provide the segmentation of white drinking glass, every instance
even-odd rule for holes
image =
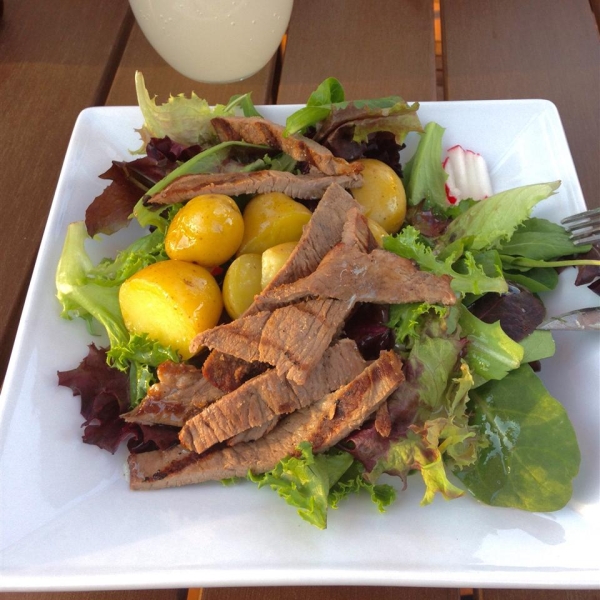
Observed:
[[[209,83],[223,83],[241,80],[254,74],[267,64],[279,46],[289,22],[294,0],[129,0],[137,22],[149,42],[168,64],[184,75],[197,81]]]

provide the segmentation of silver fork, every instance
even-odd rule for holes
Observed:
[[[566,230],[571,234],[570,238],[575,245],[582,245],[589,244],[600,241],[600,207],[570,216],[561,220],[561,224],[564,225]]]

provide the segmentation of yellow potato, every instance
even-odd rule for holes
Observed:
[[[213,267],[222,264],[231,258],[239,248],[244,232],[244,222],[240,211],[236,203],[228,196],[217,194],[200,195],[191,200],[179,210],[173,219],[167,231],[165,239],[165,250],[170,259],[194,262],[206,267]]]
[[[119,302],[125,324],[129,332],[137,334],[146,333],[150,338],[178,351],[184,360],[190,358],[189,344],[197,334],[216,325],[222,312],[222,299],[220,290],[213,276],[203,267],[189,262],[166,260],[146,267],[125,281],[119,290]]]
[[[223,301],[227,312],[232,319],[235,319],[242,315],[252,303],[255,295],[261,292],[261,255],[254,253],[247,253],[239,256],[232,262],[227,271],[223,283]]]
[[[261,287],[265,288],[268,283],[272,280],[287,260],[297,243],[298,242],[284,242],[286,243],[279,244],[264,251],[261,258]]]
[[[378,223],[371,218],[367,218],[369,228],[377,243],[379,247],[383,248],[383,238],[390,234]]]
[[[404,222],[406,211],[406,196],[403,184],[397,174],[386,164],[375,159],[359,159],[363,166],[363,186],[349,190],[355,199],[364,207],[366,216],[371,218],[384,228],[388,234],[396,233]]]
[[[310,220],[311,212],[304,206],[283,193],[273,192],[255,196],[248,204],[244,211],[244,236],[238,254],[251,253],[261,253],[273,246],[286,242],[298,241],[302,233],[303,227]]]

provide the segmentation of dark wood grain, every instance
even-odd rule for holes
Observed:
[[[281,587],[267,588],[263,587],[251,588],[205,588],[196,598],[200,600],[357,600],[418,600],[460,600],[460,593],[458,589],[416,588],[378,587],[322,586],[324,587]],[[193,596],[187,599],[192,600]]]
[[[521,98],[545,98],[555,103],[559,111],[588,207],[600,206],[600,85],[600,45],[597,26],[588,0],[503,0],[443,0],[441,7],[446,100]]]
[[[491,590],[480,590],[478,600],[600,600],[600,593],[598,590],[513,590],[508,589],[500,590],[489,589]]]
[[[397,94],[409,100],[435,100],[436,94],[433,11],[433,3],[424,1],[412,2],[400,2],[396,0],[380,0],[376,4],[367,0],[304,0],[295,3],[290,23],[277,101],[281,103],[304,103],[319,82],[332,75],[342,81],[348,99],[369,98]]]
[[[251,92],[254,104],[273,104],[272,94],[273,78],[277,60],[276,55],[263,69],[253,76],[243,81],[226,84],[203,84],[179,74],[162,59],[145,38],[139,26],[135,24],[130,35],[121,61],[105,104],[112,105],[137,105],[134,83],[135,70],[143,72],[147,88],[152,96],[156,95],[158,101],[166,101],[170,94],[174,95],[182,93],[189,95],[193,90],[199,97],[204,98],[212,104],[227,102],[235,94]]]
[[[76,0],[34,1],[9,0],[5,2],[3,19],[0,23],[0,192],[0,209],[3,215],[0,242],[0,279],[3,289],[0,298],[0,374],[4,375],[16,330],[25,293],[66,149],[76,117],[83,108],[103,102],[112,66],[119,57],[120,42],[130,25],[127,0],[107,0],[103,2],[80,2]]]
[[[177,590],[141,590],[119,591],[75,592],[16,592],[0,593],[0,600],[112,600],[186,600],[187,594],[187,590],[183,589]]]

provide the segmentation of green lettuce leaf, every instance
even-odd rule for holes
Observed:
[[[176,351],[162,345],[144,335],[134,335],[117,344],[113,344],[107,353],[107,361],[109,365],[129,374],[130,380],[130,401],[132,407],[137,405],[146,395],[149,387],[157,382],[156,367],[168,360],[179,363],[180,358]]]
[[[419,233],[413,226],[406,226],[397,235],[384,237],[384,248],[406,258],[416,261],[421,269],[439,275],[447,275],[452,278],[451,286],[454,291],[463,295],[469,293],[478,295],[488,292],[505,293],[508,289],[506,282],[502,276],[490,277],[486,274],[483,266],[478,264],[473,254],[469,251],[465,252],[458,267],[460,271],[453,266],[461,256],[453,253],[443,260],[436,256],[431,248],[427,247],[421,238]]]
[[[345,98],[344,89],[340,82],[335,78],[331,77],[326,79],[312,92],[307,101],[305,106],[288,116],[283,135],[288,136],[297,133],[303,133],[310,127],[315,125],[328,117],[331,113],[333,104],[343,102]]]
[[[493,195],[476,203],[450,223],[443,235],[439,238],[438,243],[442,248],[456,241],[467,237],[471,239],[470,250],[480,250],[497,247],[501,245],[511,238],[516,229],[528,218],[534,206],[551,195],[560,185],[559,181],[549,183],[528,185],[501,192]]]
[[[373,99],[346,101],[343,87],[337,79],[331,77],[323,81],[309,97],[305,106],[291,114],[287,119],[284,131],[285,136],[301,133],[327,119],[335,112],[346,109],[351,106],[366,111],[359,119],[350,120],[354,127],[353,140],[359,142],[366,140],[370,133],[383,130],[393,132],[397,143],[402,144],[409,131],[422,131],[421,123],[416,113],[419,107],[418,102],[409,106],[399,95]],[[371,112],[372,118],[368,117]]]
[[[570,240],[570,235],[562,226],[541,218],[529,218],[518,227],[509,240],[501,244],[499,252],[504,255],[526,257],[536,260],[550,260],[567,255],[587,252],[591,249],[591,245],[583,246],[577,246]]]
[[[533,293],[538,293],[552,291],[558,284],[558,274],[556,270],[552,268],[547,268],[536,267],[520,272],[516,272],[509,270],[504,270],[504,275],[507,280],[518,284],[526,288]]]
[[[241,109],[242,113],[245,117],[257,117],[264,118],[261,114],[256,108],[252,100],[251,93],[245,93],[232,96],[229,101],[227,107],[232,107],[237,105]]]
[[[358,142],[367,142],[369,134],[381,131],[387,131],[393,133],[397,143],[401,145],[410,131],[419,132],[424,131],[417,113],[419,106],[417,102],[409,106],[404,100],[400,100],[390,107],[385,109],[383,115],[378,114],[370,118],[362,118],[353,122],[354,127],[353,134],[353,141]]]
[[[491,381],[470,393],[474,415],[473,423],[488,442],[488,447],[480,450],[476,463],[455,473],[478,500],[490,505],[517,508],[530,511],[555,511],[564,507],[572,496],[572,479],[579,473],[580,453],[574,429],[564,408],[549,393],[528,365],[523,365],[499,381]]]
[[[218,105],[211,107],[206,100],[199,98],[194,92],[188,99],[182,94],[174,97],[170,96],[167,102],[161,105],[157,105],[155,99],[150,97],[145,85],[142,73],[137,71],[135,75],[135,84],[138,103],[145,121],[140,133],[143,144],[139,151],[143,151],[151,137],[162,138],[167,136],[172,140],[184,145],[206,144],[215,141],[216,134],[209,120],[217,116],[230,116],[235,114],[235,107],[242,102],[241,97],[237,97],[230,105]]]
[[[308,442],[303,442],[297,447],[300,453],[298,457],[291,456],[280,461],[274,469],[263,474],[256,475],[249,473],[247,478],[258,484],[259,489],[267,485],[274,490],[290,505],[296,507],[300,517],[320,529],[325,529],[327,525],[327,519],[328,499],[331,488],[349,468],[353,462],[352,456],[346,452],[341,451],[314,455],[311,446]]]
[[[475,428],[469,424],[468,411],[469,393],[475,383],[466,362],[460,358],[464,348],[458,321],[458,309],[454,307],[445,310],[443,314],[433,311],[423,312],[417,316],[419,322],[415,330],[419,333],[405,362],[407,380],[404,384],[405,394],[418,399],[419,405],[413,421],[405,435],[390,442],[389,447],[376,461],[374,468],[364,476],[374,483],[382,473],[390,473],[405,478],[413,471],[420,473],[427,488],[421,504],[429,504],[437,493],[450,500],[465,493],[448,479],[447,469],[459,469],[472,464],[476,459],[481,441]]]
[[[81,318],[87,321],[90,331],[95,320],[101,324],[106,330],[111,346],[119,344],[129,337],[121,315],[118,297],[118,287],[101,285],[87,275],[93,270],[94,266],[85,248],[85,241],[89,239],[85,223],[81,221],[72,223],[68,227],[65,242],[57,268],[55,279],[58,299],[62,307],[61,317],[68,319]]]
[[[396,499],[396,491],[393,486],[386,484],[375,484],[368,481],[364,476],[365,470],[363,465],[359,462],[355,460],[347,470],[332,487],[329,494],[328,501],[330,508],[337,509],[341,501],[352,494],[360,493],[364,490],[369,494],[371,501],[377,505],[379,512],[383,513],[388,506]]]
[[[313,455],[311,444],[304,442],[298,446],[298,456],[284,458],[269,472],[256,475],[249,471],[248,478],[260,487],[268,486],[274,490],[290,505],[296,508],[300,517],[320,529],[326,529],[328,508],[337,509],[341,501],[351,495],[365,490],[382,513],[396,499],[396,491],[392,486],[385,484],[375,484],[364,478],[364,467],[347,452],[333,448],[324,453]]]
[[[555,352],[555,343],[551,331],[536,330],[523,339],[519,343],[525,352],[521,362],[524,364],[543,359],[553,356]]]
[[[88,238],[85,222],[76,222],[69,225],[65,242],[58,265],[55,279],[58,299],[62,306],[61,316],[68,319],[81,318],[85,320],[91,333],[96,322],[102,325],[106,331],[110,346],[107,356],[108,364],[130,374],[130,400],[133,406],[145,396],[148,388],[156,379],[154,368],[167,359],[177,362],[179,358],[176,352],[142,336],[131,336],[126,328],[121,314],[118,296],[120,282],[137,266],[142,267],[147,260],[155,260],[156,256],[146,251],[154,248],[160,235],[152,234],[135,242],[129,249],[130,258],[124,250],[113,263],[104,261],[99,268],[94,266],[85,248],[85,242]]]
[[[514,270],[527,271],[534,268],[560,268],[572,266],[600,266],[600,260],[586,259],[578,259],[556,260],[548,261],[531,259],[526,257],[504,255],[500,254],[501,259],[505,270]]]
[[[168,259],[164,244],[165,232],[157,229],[152,232],[137,239],[126,249],[118,253],[114,259],[104,258],[96,267],[90,267],[87,272],[87,277],[98,285],[109,286],[119,285],[131,276],[143,268],[160,261]]]
[[[399,304],[390,306],[390,314],[387,326],[394,330],[397,345],[402,345],[406,347],[412,347],[414,340],[420,336],[423,319],[421,318],[432,311],[441,317],[446,315],[448,308],[437,305],[433,305],[426,303],[408,303],[406,304]]]
[[[421,506],[431,503],[436,493],[440,493],[445,499],[452,499],[462,496],[465,492],[449,481],[443,461],[440,446],[447,436],[453,436],[453,443],[458,442],[457,433],[447,418],[440,418],[427,421],[423,426],[411,425],[405,438],[391,444],[385,457],[379,460],[368,478],[375,480],[381,473],[388,472],[407,473],[413,470],[419,470],[426,487],[425,493],[421,501]],[[472,432],[466,431],[460,441],[467,437],[475,437]]]
[[[434,122],[430,122],[425,127],[416,151],[412,158],[408,161],[404,168],[404,180],[408,202],[412,207],[424,201],[426,207],[436,207],[444,211],[448,206],[445,187],[447,175],[442,165],[442,140],[445,129]]]
[[[524,356],[524,349],[520,344],[512,340],[502,329],[499,322],[489,324],[482,321],[465,308],[461,307],[459,323],[462,333],[467,338],[468,342],[466,349],[466,361],[472,371],[481,378],[480,383],[492,379],[501,379],[506,376],[508,372],[518,368],[521,364]]]
[[[434,337],[423,334],[414,344],[408,362],[411,368],[419,373],[419,379],[418,383],[420,404],[420,414],[428,416],[442,405],[449,382],[457,364],[459,354],[462,347],[458,342],[457,336],[446,336]]]

